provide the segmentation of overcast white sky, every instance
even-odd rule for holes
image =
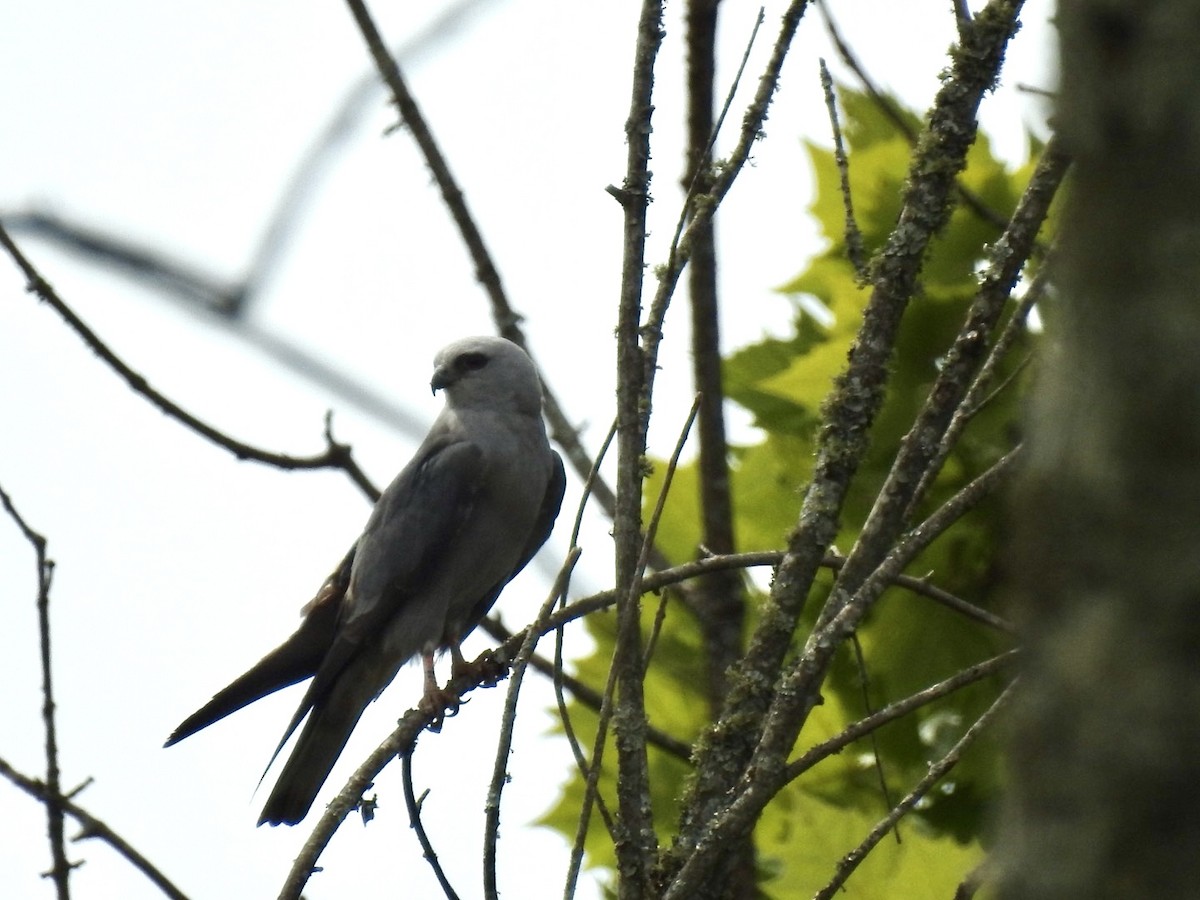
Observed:
[[[95,780],[77,801],[117,830],[193,897],[273,897],[308,829],[257,829],[256,780],[300,695],[293,688],[167,751],[160,744],[179,720],[292,631],[297,613],[360,529],[369,509],[356,488],[336,473],[285,473],[236,460],[164,417],[121,384],[25,287],[7,257],[0,264],[0,481],[58,562],[51,600],[64,784]],[[164,249],[233,280],[245,269],[284,183],[349,88],[371,68],[346,8],[336,3],[70,2],[6,3],[0,16],[0,214],[37,208]],[[637,3],[475,2],[472,15],[407,60],[407,75],[492,250],[539,362],[594,449],[613,415],[613,329],[619,269],[621,210],[603,188],[623,178],[623,132]],[[392,120],[381,91],[328,166],[251,318],[428,421],[441,403],[427,391],[432,354],[451,338],[494,330],[470,265],[407,134],[382,135]],[[299,455],[320,451],[323,413],[335,408],[335,431],[380,486],[406,461],[416,441],[275,363],[216,323],[20,232],[14,236],[61,295],[127,362],[183,407],[249,444]],[[789,61],[766,131],[720,219],[726,348],[786,329],[793,305],[773,290],[819,249],[805,211],[811,182],[800,138],[827,139],[816,56],[833,56],[812,13]],[[503,690],[480,692],[441,735],[424,735],[414,764],[418,784],[430,787],[426,824],[461,895],[479,896],[481,814]],[[567,853],[559,836],[527,824],[547,808],[570,763],[565,747],[547,740],[549,692],[537,677],[527,683],[503,815],[501,888],[510,898],[559,896]],[[0,536],[0,756],[31,775],[43,773],[33,553],[6,518]],[[949,0],[841,0],[831,8],[881,84],[923,110],[935,91],[953,31]],[[379,780],[380,816],[369,829],[351,820],[328,849],[308,897],[438,895],[407,822],[395,766]],[[679,206],[682,2],[673,4],[658,82],[650,261],[661,261]],[[1027,4],[1027,27],[984,123],[1010,157],[1022,153],[1025,127],[1039,127],[1039,108],[1011,85],[1049,83],[1048,0]],[[51,897],[42,808],[0,782],[0,896]],[[665,453],[690,404],[684,311],[668,318],[654,444]],[[98,842],[72,845],[76,897],[141,898],[159,894]],[[419,694],[419,673],[410,667],[365,717],[320,798],[320,807]],[[541,600],[570,526],[560,526],[541,569],[515,582],[497,607],[508,623],[522,624]],[[389,44],[423,32],[439,4],[374,4]],[[732,77],[757,6],[723,3],[722,86]],[[609,550],[605,524],[590,526],[576,594],[605,586]],[[782,4],[771,2],[733,125],[773,40]],[[563,509],[573,511],[579,487],[572,485]]]

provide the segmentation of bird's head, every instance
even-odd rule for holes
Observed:
[[[434,393],[444,389],[449,406],[460,409],[473,407],[497,410],[509,410],[540,416],[542,395],[540,381],[535,367],[523,349],[506,339],[488,336],[461,338],[442,349],[435,358],[431,387]]]

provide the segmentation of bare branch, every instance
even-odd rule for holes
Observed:
[[[883,486],[818,621],[818,628],[834,616],[842,599],[853,593],[891,548],[918,502],[917,489],[932,482],[953,447],[942,440],[985,358],[989,336],[998,325],[1070,161],[1057,143],[1051,140],[1005,232],[990,248],[988,270],[952,346],[943,358],[935,380],[910,429],[903,438]]]
[[[360,765],[337,795],[327,806],[293,863],[280,890],[279,900],[298,900],[307,881],[317,869],[317,861],[334,834],[351,812],[359,806],[364,792],[392,760],[411,753],[420,734],[427,728],[438,727],[445,717],[446,709],[430,704],[424,708],[409,709],[399,720],[396,728]],[[479,686],[489,686],[495,682],[485,666],[474,663],[467,672],[452,679],[446,686],[446,696],[460,698]],[[486,654],[479,662],[493,654]]]
[[[596,711],[600,709],[602,701],[602,693],[564,671],[561,654],[554,661],[534,652],[529,659],[529,664],[538,672],[556,682],[560,701],[560,718],[567,733],[574,739],[574,730],[570,723],[570,718],[565,711],[566,701],[564,691],[571,694],[573,698],[583,706]],[[688,744],[648,724],[647,729],[647,738],[650,744],[671,755],[684,761],[690,760],[691,750]],[[480,626],[499,643],[504,644],[516,637],[515,633],[506,627],[494,617],[488,617]],[[544,626],[543,637],[553,631],[557,634],[568,623],[561,620],[557,629],[548,625]],[[580,752],[577,761],[581,773],[586,775],[586,765]],[[573,746],[578,750],[578,744],[576,739]]]
[[[647,575],[643,581],[643,590],[650,593],[684,581],[718,571],[780,565],[786,557],[786,551],[757,551],[747,553],[708,557],[686,563],[676,567]],[[930,599],[975,621],[1008,634],[1015,633],[1015,628],[1010,622],[930,583],[927,577],[920,578],[896,573],[890,576],[890,583]],[[557,628],[586,615],[616,605],[619,591],[607,590],[573,602],[552,616],[546,627]],[[844,566],[847,558],[834,553],[827,553],[818,565],[839,571]]]
[[[617,758],[620,829],[623,840],[615,841],[621,900],[648,895],[657,840],[650,814],[650,789],[645,737],[646,718],[642,679],[643,646],[640,625],[640,593],[635,592],[641,546],[641,508],[647,423],[650,411],[646,392],[646,357],[639,342],[645,261],[646,221],[651,176],[649,170],[654,70],[663,35],[663,0],[644,0],[639,14],[628,118],[626,122],[627,168],[619,194],[624,213],[622,266],[617,321],[617,492],[614,525],[616,586],[625,593],[617,605],[617,634],[612,669],[618,687],[613,714]],[[593,757],[593,774],[598,766],[598,757]]]
[[[824,0],[816,0],[828,33],[844,64],[852,71],[877,107],[905,138],[916,148],[920,135],[909,123],[894,102],[880,90],[848,44],[834,21]],[[992,225],[998,230],[1002,230],[1006,224],[1004,217],[994,210],[977,194],[960,183],[956,183],[956,190],[965,207],[971,210],[979,219]],[[967,40],[968,28],[959,27],[959,42],[963,44]]]
[[[47,785],[40,781],[24,775],[12,767],[7,761],[0,759],[0,775],[26,793],[45,804],[56,806],[81,824],[82,831],[73,840],[77,841],[89,838],[99,839],[143,874],[171,900],[188,900],[187,896],[181,891],[145,857],[102,821],[89,813],[61,794],[52,794]]]
[[[634,580],[629,589],[629,602],[634,605],[644,593],[642,585],[655,537],[665,506],[679,461],[700,408],[702,398],[698,394],[694,399],[688,416],[681,430],[675,447],[666,467],[664,478],[643,542],[642,550],[638,559]],[[665,612],[665,595],[659,606],[652,632],[647,642],[642,665],[642,678],[647,669],[655,647]]]
[[[329,432],[327,419],[326,436],[327,446],[324,453],[309,457],[299,457],[265,451],[233,439],[216,428],[194,416],[153,388],[145,377],[136,372],[117,356],[66,304],[23,254],[0,224],[0,242],[25,275],[29,290],[50,306],[101,360],[119,376],[130,388],[168,416],[241,460],[250,460],[286,470],[340,469],[373,501],[378,498],[379,493],[353,459],[349,446],[333,442]]]
[[[203,316],[203,320],[255,348],[268,358],[400,432],[412,436],[421,436],[425,426],[415,415],[375,388],[350,376],[295,341],[260,324],[244,313],[254,291],[247,282],[226,282],[160,250],[39,211],[5,215],[2,222],[14,234],[29,234],[83,254],[155,289],[193,315]]]
[[[867,276],[867,263],[862,236],[855,217],[849,177],[849,162],[845,149],[838,114],[834,83],[824,60],[822,57],[819,61],[821,83],[829,116],[834,145],[834,156],[840,179],[840,189],[845,210],[845,239],[847,256],[859,278],[865,280]]]
[[[20,515],[8,494],[0,486],[0,503],[34,550],[37,573],[37,602],[43,702],[42,711],[45,741],[48,832],[52,862],[51,875],[59,900],[68,900],[70,893],[69,884],[70,872],[76,865],[67,860],[63,827],[64,821],[58,752],[58,745],[51,658],[51,633],[49,613],[50,590],[55,563],[47,558],[47,542],[44,536],[34,531]]]
[[[814,746],[786,766],[783,780],[790,782],[812,768],[818,763],[840,752],[847,746],[867,734],[871,734],[881,727],[906,715],[915,710],[1008,668],[1016,659],[1018,651],[1012,650],[961,671],[953,676],[914,694],[886,706],[882,709],[854,723],[835,736]]]
[[[714,221],[696,233],[687,275],[691,318],[692,370],[695,390],[699,396],[697,476],[701,518],[701,545],[708,554],[728,554],[737,550],[726,424],[718,281],[718,261]],[[687,166],[683,181],[687,191],[672,243],[677,243],[698,195],[707,194],[713,184],[712,151],[740,85],[765,16],[761,7],[719,114],[714,123],[718,0],[689,0],[686,13],[687,77]],[[706,678],[705,693],[711,716],[717,713],[726,691],[726,673],[741,652],[747,611],[746,583],[735,570],[696,580],[682,596],[700,632]],[[747,843],[728,873],[732,882],[752,886],[755,881],[752,846]],[[656,631],[665,612],[666,595],[660,600]],[[652,311],[651,323],[666,311]]]
[[[872,702],[870,691],[870,680],[864,652],[858,634],[854,632],[849,639],[859,674],[859,683],[864,712],[868,717],[875,712]],[[883,761],[881,755],[876,731],[872,730],[869,734],[873,764],[882,797],[886,808],[892,807],[891,795],[887,782]],[[900,841],[900,833],[897,828],[896,834],[898,844]]]
[[[996,329],[1030,254],[1071,161],[1057,137],[1050,139],[1004,233],[988,248],[988,265],[981,284],[954,343],[943,359],[937,378],[923,406],[902,444],[881,496],[887,498],[872,511],[883,522],[890,518],[896,528],[921,501],[920,489],[930,486],[954,445],[944,440],[957,410],[966,403],[972,383],[989,357],[984,354],[988,338]],[[992,355],[993,367],[1000,361]]]
[[[603,814],[605,824],[615,845],[619,834],[616,821],[610,819],[599,791],[599,778],[613,710],[613,703],[617,677],[615,665],[610,665],[598,713],[597,732],[594,740],[590,764],[585,764],[583,770],[585,776],[584,795],[580,808],[576,832],[572,845],[564,891],[565,900],[574,896],[581,867],[586,839],[590,824],[592,806],[598,806]]]
[[[1050,264],[1054,253],[1052,248],[1047,254],[1040,269],[994,343],[989,353],[972,382],[970,388],[957,407],[941,439],[940,456],[944,459],[972,418],[1003,390],[1020,371],[1024,363],[1017,367],[1011,375],[989,392],[999,367],[1018,337],[1025,332],[1027,317],[1033,306],[1043,298],[1049,281]],[[938,467],[930,465],[914,493],[914,502],[924,496],[936,475]],[[907,515],[912,516],[911,502]]]
[[[573,546],[562,565],[549,594],[533,623],[526,631],[526,635],[512,664],[501,724],[492,778],[485,804],[485,826],[483,856],[484,894],[490,900],[499,900],[496,876],[496,853],[499,829],[501,793],[508,778],[508,760],[511,753],[517,702],[527,665],[534,652],[539,637],[546,632],[545,623],[554,607],[567,592],[574,567],[583,551],[577,546]]]
[[[901,817],[909,812],[925,794],[959,762],[963,753],[992,721],[1011,697],[1013,690],[1011,685],[993,703],[942,758],[930,765],[928,774],[875,826],[862,843],[839,862],[834,876],[828,884],[814,895],[814,900],[831,900],[865,857],[896,824]]]
[[[793,0],[785,11],[771,55],[760,78],[755,96],[745,113],[738,143],[713,180],[711,188],[705,193],[696,195],[691,205],[690,220],[686,229],[671,245],[666,263],[658,271],[658,284],[646,323],[642,328],[645,373],[644,396],[650,397],[665,315],[682,271],[693,253],[696,236],[709,229],[712,217],[747,162],[753,145],[762,135],[762,128],[779,81],[781,70],[800,22],[808,5],[808,0]]]
[[[402,783],[411,826],[414,830],[422,847],[424,857],[429,864],[447,900],[458,900],[458,896],[447,878],[422,822],[421,809],[429,791],[424,792],[420,798],[416,798],[412,777],[412,760],[415,744],[411,751],[402,755]]]

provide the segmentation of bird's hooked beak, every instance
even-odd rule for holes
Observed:
[[[436,395],[438,391],[444,389],[454,383],[458,379],[452,366],[443,366],[436,369],[430,383],[432,394]]]

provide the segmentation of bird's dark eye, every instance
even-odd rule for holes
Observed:
[[[480,352],[468,352],[459,356],[457,362],[460,368],[467,371],[479,370],[485,366],[489,360],[485,354]]]

